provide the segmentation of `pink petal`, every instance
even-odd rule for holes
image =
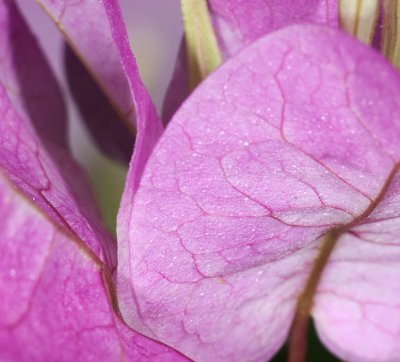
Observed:
[[[298,23],[325,24],[334,27],[338,27],[338,8],[337,1],[333,0],[271,0],[267,1],[261,0],[250,1],[240,0],[208,0],[210,11],[213,18],[216,31],[220,46],[226,58],[230,56],[264,35],[271,32],[292,24]]]
[[[129,86],[129,94],[132,100],[136,115],[136,121],[137,133],[134,152],[131,160],[130,167],[127,178],[127,183],[128,187],[125,191],[122,203],[130,203],[130,198],[134,196],[148,158],[163,131],[163,127],[151,98],[140,77],[139,71],[133,54],[130,47],[118,0],[103,0],[104,7],[110,27],[112,38],[117,49],[123,70]]]
[[[1,28],[2,26],[0,48],[2,63],[0,70],[0,165],[18,188],[46,212],[60,225],[69,230],[84,242],[97,256],[106,261],[112,269],[116,265],[116,250],[115,243],[104,230],[86,177],[72,159],[67,148],[65,138],[65,110],[60,91],[39,48],[20,15],[13,1],[3,1],[0,5]]]
[[[131,209],[126,212],[129,244],[122,247],[130,257],[118,270],[120,307],[127,324],[174,347],[196,360],[240,361],[245,360],[264,361],[272,356],[286,339],[297,297],[308,275],[321,235],[334,226],[347,224],[363,213],[378,194],[398,159],[400,131],[399,76],[378,54],[342,33],[327,28],[306,25],[289,27],[266,36],[235,56],[200,85],[175,116],[149,160]]]
[[[127,77],[127,71],[124,67],[119,48],[112,34],[113,26],[107,14],[108,2],[101,0],[85,0],[77,2],[72,0],[38,0],[46,12],[61,29],[66,39],[109,100],[115,111],[112,111],[104,101],[97,109],[90,109],[92,104],[102,98],[96,86],[90,81],[83,67],[76,63],[77,59],[67,58],[67,65],[69,69],[69,77],[71,89],[85,119],[99,144],[109,153],[120,158],[130,158],[126,151],[132,149],[135,131],[137,127],[135,116],[135,100],[131,98],[129,81]],[[83,86],[88,95],[78,88]],[[124,122],[124,126],[119,125],[120,119]],[[123,22],[121,17],[118,21]],[[125,135],[121,136],[125,131]]]
[[[208,0],[209,9],[213,19],[215,32],[225,61],[234,54],[264,35],[289,25],[299,23],[326,24],[335,28],[338,27],[338,6],[336,0],[255,0],[251,1],[241,0]],[[173,78],[167,91],[164,103],[163,116],[164,121],[168,122],[189,93],[188,86],[186,54],[182,45],[178,56]]]
[[[400,245],[398,236],[400,229],[400,178],[397,173],[383,199],[370,216],[341,238],[324,272],[316,298],[313,312],[318,332],[325,344],[342,359],[350,361],[396,361],[400,359],[400,305],[399,301],[400,289]],[[395,96],[398,92],[398,77],[370,59],[364,59],[359,62],[355,74],[349,75],[348,84],[351,104],[353,113],[369,130],[370,134],[382,148],[390,152],[390,145],[398,142],[399,103]],[[374,162],[374,157],[369,155],[368,162]],[[397,161],[400,153],[396,152],[393,156]],[[374,83],[374,88],[369,87],[367,83]]]
[[[398,300],[400,289],[400,246],[398,238],[400,229],[399,216],[399,202],[397,197],[392,209],[393,219],[381,221],[359,226],[354,229],[358,236],[347,234],[341,238],[325,270],[316,296],[313,314],[316,324],[317,331],[324,344],[334,353],[344,360],[349,361],[397,361],[400,357],[400,306]],[[398,180],[396,180],[396,194],[399,194]],[[373,217],[381,216],[379,211],[374,213]]]
[[[97,258],[70,233],[56,225],[16,191],[8,180],[0,173],[0,228],[1,232],[0,253],[1,270],[0,275],[0,360],[5,361],[129,361],[182,361],[186,359],[174,351],[131,330],[122,323],[112,310],[110,303],[109,276]]]
[[[131,159],[134,143],[134,135],[129,130],[110,104],[106,96],[97,85],[92,76],[87,72],[85,67],[69,46],[65,45],[64,56],[64,60],[69,89],[74,99],[77,104],[82,117],[91,134],[99,147],[107,154],[119,161],[126,163]]]
[[[51,18],[55,22],[61,26],[69,41],[74,47],[82,60],[87,64],[88,68],[124,117],[128,117],[133,122],[134,107],[129,91],[129,85],[122,67],[120,55],[117,46],[114,41],[109,24],[105,7],[103,1],[93,0],[85,0],[77,2],[73,0],[40,0],[38,1]]]
[[[4,0],[0,7],[0,22],[2,30],[0,34],[0,78],[2,83],[7,90],[13,103],[24,116],[32,118],[33,125],[39,136],[46,142],[50,140],[68,150],[67,133],[66,111],[62,94],[48,64],[37,43],[20,14],[14,0]]]

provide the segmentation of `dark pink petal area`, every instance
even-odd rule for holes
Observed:
[[[66,111],[62,95],[59,87],[44,56],[39,48],[36,40],[28,28],[20,14],[15,1],[11,0],[3,0],[0,5],[0,76],[1,82],[6,89],[13,103],[20,113],[32,119],[32,125],[43,142],[50,141],[68,150],[67,133]]]
[[[149,160],[131,208],[125,213],[129,243],[121,247],[130,257],[119,265],[119,301],[122,314],[129,325],[180,350],[196,361],[264,361],[272,356],[286,339],[299,292],[304,286],[323,234],[335,226],[349,224],[371,207],[400,158],[400,125],[399,76],[384,59],[372,50],[336,30],[309,25],[288,27],[264,37],[235,56],[201,84],[172,120]],[[390,277],[391,285],[371,280],[375,272],[382,276],[381,264],[368,265],[370,277],[355,273],[352,277],[364,291],[353,295],[367,305],[369,292],[391,307],[392,321],[399,321],[398,298],[384,290],[398,288],[396,271]],[[340,311],[325,310],[321,296],[316,308],[317,324],[329,347],[353,352],[359,360],[365,356],[351,345],[358,337],[337,340],[340,330],[328,322]],[[384,349],[395,355],[398,348],[394,338],[386,338]],[[362,251],[351,257],[362,259],[368,256],[369,248],[364,249],[365,242],[359,240],[358,247]],[[369,315],[360,313],[359,324],[378,317],[377,309]],[[382,330],[369,328],[369,338],[381,338]],[[350,256],[356,246],[345,249],[347,233],[339,243]],[[367,358],[379,352],[377,345],[371,345]],[[327,275],[328,289],[336,290]],[[349,330],[358,328],[350,318]],[[385,259],[391,253],[381,250]],[[397,322],[391,328],[399,330]]]
[[[66,361],[180,361],[187,360],[171,349],[147,338],[125,326],[114,313],[109,302],[110,296],[106,285],[108,277],[98,259],[71,234],[59,228],[27,200],[18,193],[4,176],[0,173],[0,228],[1,232],[0,247],[0,361]]]
[[[129,82],[124,68],[121,63],[121,56],[112,34],[112,29],[107,16],[106,6],[104,0],[36,0],[57,25],[78,57],[86,67],[85,71],[80,64],[68,64],[70,85],[72,91],[84,117],[100,146],[105,142],[104,150],[111,154],[120,158],[130,158],[131,154],[127,155],[127,150],[132,149],[136,127],[134,102],[130,94]],[[103,104],[96,108],[93,108],[94,97],[101,98],[98,87],[88,79],[87,69],[113,107],[114,111]],[[121,137],[121,119],[124,124],[125,132],[129,134]],[[90,94],[86,97],[79,88],[83,85]],[[104,134],[109,132],[109,140],[105,139]],[[75,61],[68,58],[67,62]],[[130,136],[130,140],[126,136]]]
[[[208,5],[213,21],[215,32],[224,60],[226,60],[231,56],[264,35],[289,25],[299,23],[324,24],[334,27],[338,27],[338,6],[336,0],[257,0],[250,1],[244,0],[208,0]],[[167,91],[164,103],[163,116],[164,121],[168,122],[189,93],[186,58],[186,54],[182,44],[178,55],[177,62],[171,83]]]
[[[115,243],[104,230],[86,177],[72,159],[67,149],[65,138],[65,110],[60,91],[35,41],[18,12],[14,1],[7,1],[0,2],[1,32],[0,51],[1,55],[0,82],[0,166],[13,181],[16,186],[55,220],[60,225],[68,229],[79,238],[98,256],[112,268],[116,265],[116,250]]]
[[[115,111],[109,102],[106,96],[97,85],[93,78],[87,71],[83,64],[69,46],[65,44],[64,57],[64,63],[70,91],[74,99],[78,106],[83,119],[100,148],[110,156],[120,161],[127,163],[131,159],[134,143],[134,137]]]

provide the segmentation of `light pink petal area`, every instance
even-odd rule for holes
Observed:
[[[316,298],[313,314],[318,332],[324,342],[332,351],[343,359],[349,361],[398,361],[400,357],[400,244],[400,176],[397,175],[388,191],[387,195],[371,215],[360,225],[352,229],[351,233],[341,238],[323,275]]]
[[[98,256],[112,268],[116,265],[116,250],[115,243],[104,230],[86,177],[72,159],[65,141],[65,110],[60,91],[36,42],[20,15],[13,0],[0,2],[1,35],[0,50],[1,57],[0,78],[0,166],[13,181],[16,186],[55,220],[60,225],[71,231],[79,238]]]
[[[4,176],[0,173],[0,266],[0,360],[5,361],[111,361],[180,361],[186,360],[174,351],[133,331],[124,325],[112,311],[106,286],[107,274],[95,256],[69,233],[59,228],[32,204],[18,193]]]
[[[397,96],[400,89],[400,77],[382,57],[343,33],[324,27],[306,25],[289,27],[266,36],[235,56],[201,84],[174,117],[148,162],[130,214],[129,241],[130,270],[124,266],[119,269],[119,299],[121,311],[129,325],[178,349],[197,361],[265,361],[273,355],[286,339],[298,293],[302,289],[322,234],[334,226],[349,223],[364,212],[383,187],[400,154],[400,102]]]
[[[244,0],[208,0],[208,4],[219,46],[224,60],[226,60],[233,55],[259,38],[267,34],[289,25],[300,23],[305,23],[327,25],[334,28],[338,28],[338,6],[336,0],[254,0],[250,1]],[[181,46],[172,80],[166,94],[163,112],[163,118],[165,122],[169,121],[175,112],[189,94],[187,69],[185,48]]]

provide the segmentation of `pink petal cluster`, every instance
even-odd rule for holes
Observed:
[[[63,33],[69,45],[67,67],[72,92],[96,138],[108,153],[123,159],[131,152],[129,129],[137,135],[118,217],[117,243],[106,233],[85,175],[71,156],[66,135],[67,119],[62,94],[46,60],[13,0],[0,1],[0,302],[0,360],[19,361],[264,361],[271,358],[287,339],[296,311],[296,306],[327,234],[334,228],[342,230],[315,292],[312,314],[319,336],[328,349],[348,361],[395,361],[400,359],[400,253],[398,237],[400,229],[400,142],[400,76],[381,55],[338,30],[337,3],[330,0],[208,1],[224,63],[187,98],[187,74],[183,46],[163,109],[169,124],[165,131],[142,81],[129,43],[117,0],[37,0]],[[111,103],[94,111],[93,105],[107,98]],[[112,124],[123,119],[126,126]]]

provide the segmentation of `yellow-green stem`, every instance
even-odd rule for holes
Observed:
[[[192,90],[211,72],[220,65],[222,60],[216,37],[207,5],[206,0],[181,0],[181,6],[185,36],[187,54],[189,78],[189,89]]]

